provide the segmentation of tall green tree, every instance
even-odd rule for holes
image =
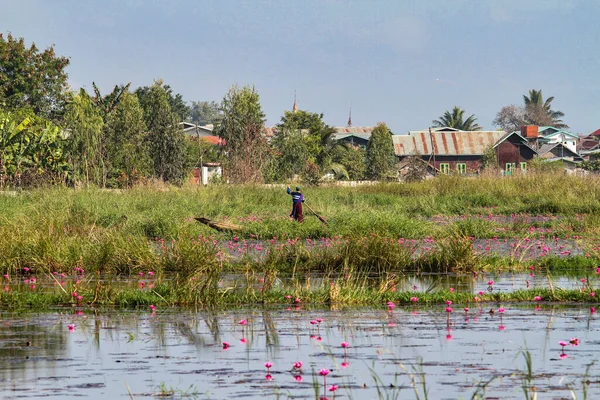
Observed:
[[[276,134],[271,141],[271,145],[273,149],[272,161],[274,164],[273,179],[280,182],[287,180],[296,175],[301,175],[305,170],[308,160],[311,159],[310,147],[307,138],[308,132],[300,130],[296,130],[280,129]]]
[[[69,63],[69,58],[56,56],[53,46],[41,52],[33,42],[28,49],[25,45],[24,38],[15,39],[10,33],[6,37],[0,32],[0,104],[4,104],[8,111],[26,107],[31,108],[38,116],[55,120],[61,116],[64,109],[68,89],[66,68]]]
[[[483,128],[477,124],[477,119],[474,114],[465,119],[465,110],[464,110],[457,106],[454,106],[452,111],[445,111],[443,115],[438,119],[432,121],[434,127],[449,127],[461,130],[468,131],[475,131],[480,130]]]
[[[189,119],[190,114],[190,110],[183,98],[181,94],[175,93],[169,85],[163,83],[162,87],[166,94],[171,111],[177,117],[177,122],[186,121]],[[153,86],[146,86],[140,87],[135,90],[135,94],[137,95],[142,108],[146,109],[146,103],[150,98],[150,94]]]
[[[149,89],[143,105],[145,121],[149,132],[148,137],[149,153],[153,163],[153,172],[154,176],[166,182],[181,183],[186,173],[185,169],[186,151],[184,134],[178,126],[179,118],[171,109],[169,102],[169,94],[162,81],[158,79]]]
[[[552,110],[552,106],[551,104],[555,97],[551,96],[544,100],[542,90],[530,89],[528,95],[523,95],[525,114],[524,120],[528,125],[551,126],[558,128],[569,128],[563,121],[564,113],[560,111]]]
[[[331,151],[334,145],[333,137],[335,130],[323,122],[324,115],[303,110],[286,111],[282,117],[280,122],[277,126],[277,130],[278,134],[285,135],[291,132],[300,132],[306,144],[310,156],[317,164],[322,169],[330,163],[330,159]]]
[[[210,102],[206,101],[201,101],[197,102],[193,101],[192,100],[190,108],[190,121],[196,124],[201,125],[216,124],[220,122],[222,118],[222,115],[218,103],[213,101]]]
[[[65,120],[65,124],[69,132],[69,155],[72,165],[74,184],[83,183],[87,186],[94,184],[100,186],[104,186],[105,182],[106,172],[104,160],[105,154],[102,145],[102,130],[104,123],[100,110],[94,104],[89,96],[84,89],[80,89],[79,93],[75,95],[66,107]]]
[[[312,175],[318,175],[331,160],[330,154],[333,147],[333,137],[334,129],[325,124],[323,120],[323,114],[314,113],[302,110],[285,112],[276,128],[276,133],[271,142],[274,151],[275,175],[277,181],[287,180],[295,175],[306,175],[307,171]]]
[[[391,132],[385,123],[378,123],[372,132],[366,150],[366,173],[368,178],[378,180],[391,178],[397,176],[397,171],[395,171],[396,159]]]
[[[263,133],[265,117],[261,107],[259,95],[255,88],[247,86],[241,87],[236,85],[231,88],[224,97],[220,107],[223,113],[223,119],[216,129],[216,134],[224,140],[223,150],[227,155],[226,159],[225,172],[231,181],[235,183],[257,182],[263,180],[263,170],[268,160],[269,147]]]
[[[146,125],[144,119],[144,113],[139,103],[137,96],[127,92],[119,95],[120,100],[113,110],[108,113],[104,127],[104,136],[107,164],[107,185],[111,187],[130,187],[140,179],[151,175],[152,165],[149,153],[149,143]]]

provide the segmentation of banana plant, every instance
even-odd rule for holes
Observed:
[[[38,118],[27,117],[19,122],[15,121],[13,115],[9,113],[0,116],[0,185],[10,184],[18,185],[20,177],[24,174],[29,173],[46,174],[63,179],[68,172],[68,165],[63,150],[63,139],[61,135],[62,130],[49,122]]]

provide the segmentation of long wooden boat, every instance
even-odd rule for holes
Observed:
[[[220,222],[211,220],[207,218],[201,217],[194,217],[194,219],[201,223],[205,224],[214,229],[221,231],[235,231],[242,230],[243,226],[225,222]]]

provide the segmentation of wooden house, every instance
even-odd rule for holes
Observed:
[[[400,161],[410,156],[418,155],[435,169],[443,173],[472,174],[480,169],[482,157],[488,149],[492,148],[505,133],[501,131],[461,131],[453,128],[443,127],[429,130],[413,131],[406,135],[392,135],[396,155]]]
[[[528,139],[522,136],[519,132],[515,131],[513,132],[507,133],[500,137],[493,147],[495,151],[497,160],[499,167],[503,170],[505,175],[512,175],[518,171],[524,173],[527,169],[527,162],[534,158],[537,154],[535,150],[529,145]]]
[[[565,160],[577,163],[583,161],[583,157],[578,154],[562,143],[544,144],[537,152],[540,158],[548,161],[552,161]]]

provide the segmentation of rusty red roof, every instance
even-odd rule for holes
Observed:
[[[215,145],[225,145],[226,141],[218,136],[210,135],[212,136],[202,136],[201,135],[200,140],[202,140]]]
[[[430,131],[414,131],[407,135],[392,135],[396,155],[401,156],[413,155],[418,154],[423,155],[432,154],[432,147],[435,155],[479,155],[484,154],[487,149],[495,144],[506,133],[503,131],[442,131],[428,133]]]

